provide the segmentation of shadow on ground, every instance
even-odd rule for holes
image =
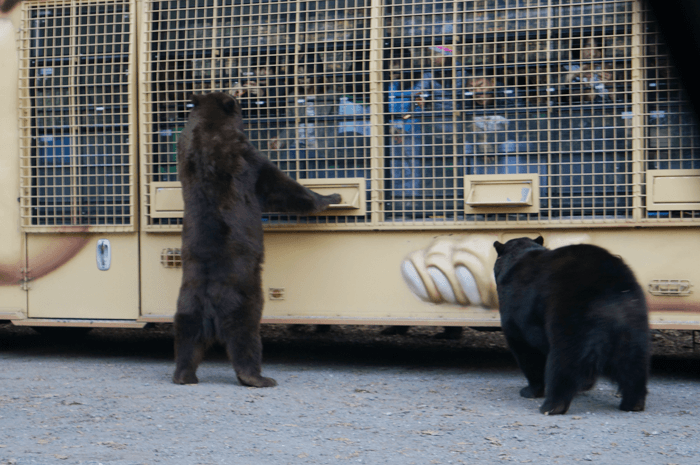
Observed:
[[[324,365],[371,366],[384,367],[391,366],[425,368],[444,368],[510,370],[517,368],[501,332],[484,332],[466,328],[461,338],[454,340],[437,339],[442,328],[428,327],[414,327],[405,335],[386,336],[381,334],[382,327],[360,326],[340,326],[318,331],[313,326],[295,327],[284,325],[263,325],[264,362],[291,365],[317,363]],[[7,353],[26,356],[47,357],[55,356],[100,358],[115,357],[156,360],[173,360],[173,340],[172,325],[158,325],[145,329],[94,329],[87,333],[59,331],[41,334],[29,328],[5,324],[0,326],[0,354]],[[655,337],[653,344],[655,354],[652,360],[652,375],[669,376],[700,380],[700,348],[687,343],[687,334],[664,333],[662,338]],[[225,351],[218,345],[210,349],[206,358],[210,360],[226,359]],[[679,339],[672,347],[673,338]]]

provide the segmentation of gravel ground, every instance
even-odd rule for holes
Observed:
[[[265,360],[263,374],[276,378],[280,385],[267,390],[239,386],[221,348],[213,348],[200,368],[198,386],[178,386],[170,383],[173,365],[171,326],[161,324],[150,330],[94,330],[83,338],[73,335],[57,339],[38,334],[29,329],[0,325],[0,464],[306,464],[357,463],[382,464],[515,463],[700,464],[698,405],[700,394],[700,347],[693,347],[692,332],[654,331],[654,357],[646,412],[632,413],[619,412],[615,386],[604,380],[575,399],[567,416],[543,416],[537,411],[541,400],[528,400],[517,395],[525,381],[511,357],[500,332],[482,332],[466,329],[460,340],[435,340],[439,328],[413,327],[406,336],[381,336],[379,327],[339,326],[321,334],[312,327],[264,326]]]

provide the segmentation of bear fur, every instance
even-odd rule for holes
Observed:
[[[197,384],[196,371],[208,346],[217,340],[224,344],[240,383],[247,386],[268,387],[277,385],[276,380],[261,376],[262,349],[260,327],[263,305],[261,266],[263,259],[263,232],[261,214],[265,211],[304,213],[318,212],[341,200],[338,194],[323,196],[313,192],[294,181],[258,152],[245,136],[241,107],[234,98],[223,92],[192,96],[193,108],[178,141],[178,166],[184,201],[182,244],[183,274],[175,318],[175,349],[176,367],[172,382],[179,384]]]
[[[644,411],[649,365],[649,334],[648,313],[644,293],[630,268],[619,258],[600,247],[582,244],[550,250],[543,247],[543,237],[534,240],[523,238],[494,243],[498,256],[494,268],[500,307],[501,325],[509,347],[530,384],[519,392],[525,398],[546,397],[539,411],[546,414],[565,414],[577,392],[591,389],[599,375],[607,376],[617,383],[622,397],[620,409],[626,411]]]

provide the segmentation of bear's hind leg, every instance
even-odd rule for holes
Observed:
[[[643,411],[645,408],[645,401],[647,393],[647,390],[644,382],[640,380],[636,381],[633,381],[629,383],[620,383],[620,389],[622,396],[622,400],[619,408],[623,411]]]
[[[516,360],[520,368],[527,379],[529,384],[520,391],[521,396],[527,398],[536,398],[544,396],[545,388],[545,375],[546,355],[523,341],[511,337],[507,337],[508,345]]]
[[[176,314],[175,319],[175,350],[176,368],[172,379],[175,384],[198,384],[198,379],[196,376],[196,371],[203,358],[206,348],[206,344],[203,338],[203,323],[200,317],[190,315]]]
[[[274,379],[261,376],[262,352],[262,345],[259,333],[251,334],[244,329],[237,329],[232,331],[227,338],[226,345],[227,351],[230,359],[236,372],[239,382],[243,385],[255,387],[273,387],[278,384]]]
[[[547,361],[546,374],[546,393],[545,400],[540,408],[540,412],[547,415],[565,414],[568,410],[571,403],[577,391],[577,381],[576,371],[577,367],[572,366],[564,359],[554,350],[551,350]]]
[[[619,409],[625,411],[643,411],[645,408],[645,401],[647,393],[648,368],[649,362],[648,346],[646,333],[638,337],[639,342],[622,348],[615,360],[612,369],[614,379],[618,384],[620,392],[622,396],[622,400]]]
[[[262,313],[262,299],[260,295],[259,303],[247,303],[257,308],[250,310],[245,304],[240,306],[231,302],[231,306],[238,306],[237,310],[233,312],[235,324],[224,324],[223,337],[229,358],[237,375],[239,382],[243,385],[255,387],[273,387],[278,384],[274,379],[261,376],[262,354],[262,344],[260,334],[260,317]]]

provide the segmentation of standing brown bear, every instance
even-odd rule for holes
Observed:
[[[223,92],[192,96],[193,109],[178,141],[178,167],[183,190],[184,212],[182,239],[183,275],[175,318],[175,349],[176,367],[172,382],[179,384],[197,384],[196,371],[209,344],[217,339],[224,343],[240,383],[248,386],[269,387],[277,385],[276,380],[261,376],[262,346],[259,332],[263,305],[261,282],[261,265],[263,261],[263,233],[261,215],[263,211],[306,213],[318,212],[341,200],[338,194],[323,196],[309,190],[287,176],[268,160],[259,154],[244,134],[241,107],[234,98]]]

